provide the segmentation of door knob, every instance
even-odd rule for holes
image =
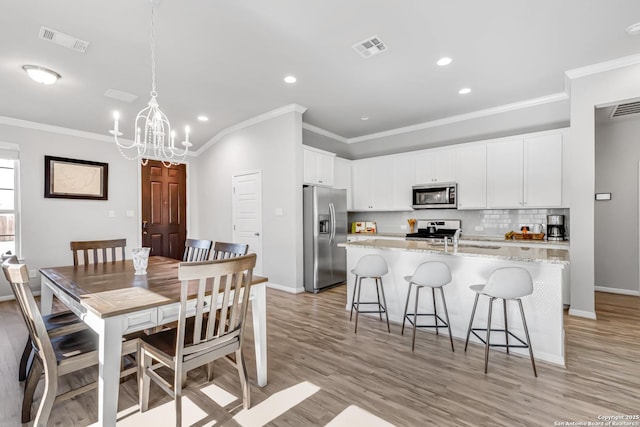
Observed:
[[[256,236],[260,236],[260,233],[259,232],[255,232],[254,235]]]

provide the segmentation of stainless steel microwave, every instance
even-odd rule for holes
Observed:
[[[441,183],[437,184],[429,184],[413,186],[412,208],[417,209],[457,208],[457,201],[456,197],[457,187],[457,183]]]

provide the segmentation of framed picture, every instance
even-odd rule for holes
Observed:
[[[89,199],[90,200],[108,200],[108,164],[97,162],[49,156],[45,156],[45,189],[44,194],[45,198]]]

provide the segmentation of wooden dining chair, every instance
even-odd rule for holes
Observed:
[[[215,242],[212,255],[212,260],[227,259],[246,255],[248,252],[249,244],[235,243]]]
[[[243,333],[249,299],[253,268],[256,263],[256,254],[250,254],[245,256],[222,260],[191,263],[180,263],[177,275],[181,281],[181,290],[178,327],[142,337],[139,341],[138,365],[139,389],[139,402],[142,413],[148,409],[150,380],[154,381],[175,400],[176,410],[176,426],[181,425],[182,372],[207,364],[222,357],[234,365],[238,371],[241,383],[244,409],[248,409],[250,405],[250,392],[246,368],[242,351]],[[194,320],[187,323],[187,303],[190,287],[197,289]],[[161,377],[155,369],[166,367],[174,371],[173,384]],[[204,317],[205,311],[211,308],[208,316]]]
[[[48,332],[29,285],[28,269],[25,264],[17,263],[17,258],[4,261],[2,267],[5,277],[12,288],[25,321],[34,349],[34,360],[25,385],[22,409],[22,422],[26,423],[30,421],[34,393],[41,377],[44,373],[44,390],[33,425],[35,427],[46,427],[54,403],[74,397],[96,387],[96,381],[58,395],[58,377],[98,364],[98,337],[93,331],[86,329],[52,338]],[[123,354],[136,353],[137,345],[137,340],[131,339],[123,343]],[[122,371],[121,375],[125,376],[136,372],[136,368]]]
[[[78,241],[70,241],[70,248],[73,252],[73,260],[74,266],[80,265],[79,261],[80,259],[78,255],[82,255],[82,260],[84,265],[104,263],[120,261],[124,261],[125,255],[126,239],[114,239],[112,240]]]
[[[191,262],[206,261],[209,256],[213,242],[209,240],[195,239],[191,239],[187,238],[185,242],[185,249],[182,261]]]

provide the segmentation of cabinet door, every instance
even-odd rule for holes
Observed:
[[[487,204],[489,208],[517,208],[522,207],[523,201],[523,144],[522,139],[513,139],[504,141],[487,143]]]
[[[416,184],[420,185],[423,184],[429,184],[434,183],[435,178],[436,174],[436,156],[431,150],[420,154],[415,157],[415,170]]]
[[[316,184],[318,180],[318,165],[317,167],[318,159],[318,153],[308,150],[304,149],[303,152],[304,159],[303,164],[304,168],[303,173],[303,177],[304,183],[311,184]]]
[[[347,190],[347,210],[353,210],[352,192],[351,171],[351,162],[347,160],[339,158],[334,158],[334,188],[345,189]]]
[[[529,208],[538,207],[559,207],[562,203],[562,134],[553,134],[537,137],[525,138],[524,143],[524,205]]]
[[[393,161],[394,189],[393,187],[393,208],[399,210],[411,210],[412,202],[412,186],[416,184],[415,165],[415,157],[412,155],[401,155],[397,156],[394,156]]]
[[[317,173],[318,183],[323,185],[332,186],[334,182],[334,156],[318,153],[317,166]]]
[[[384,157],[376,158],[371,160],[371,171],[373,179],[372,180],[373,184],[371,190],[372,204],[372,208],[376,210],[389,210],[393,209],[394,201],[394,170],[392,160],[388,155]]]
[[[352,163],[353,189],[353,210],[369,210],[373,208],[371,196],[372,182],[372,172],[373,168],[370,160],[360,160]]]
[[[456,182],[456,149],[447,149],[445,150],[438,150],[435,154],[435,169],[434,182]]]
[[[459,147],[457,151],[457,181],[458,185],[457,189],[458,209],[470,209],[485,208],[487,204],[487,171],[486,144],[474,145]]]

